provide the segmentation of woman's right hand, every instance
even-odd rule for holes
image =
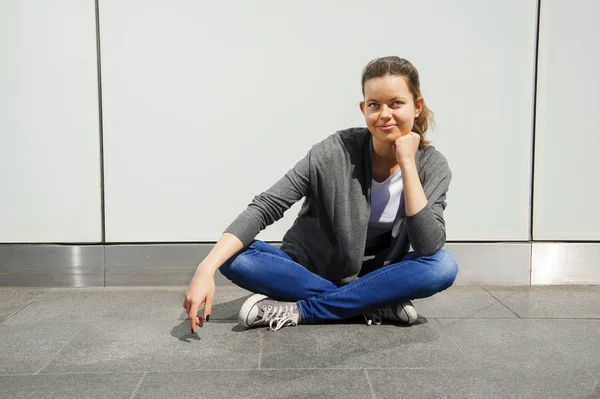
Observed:
[[[196,274],[193,278],[185,294],[183,305],[188,315],[192,333],[196,333],[196,325],[203,326],[204,320],[207,320],[212,310],[212,304],[216,288],[215,287],[214,276],[206,274]],[[204,303],[204,311],[203,318],[199,317],[198,314],[199,309],[202,303]]]
[[[185,308],[189,318],[192,333],[196,332],[196,325],[202,326],[205,318],[208,322],[208,317],[211,313],[212,309],[212,304],[215,292],[215,287],[214,276],[219,267],[243,248],[243,243],[235,235],[228,233],[223,233],[220,239],[207,256],[198,267],[194,276],[185,294],[183,306]],[[201,303],[204,303],[204,319],[197,316]]]

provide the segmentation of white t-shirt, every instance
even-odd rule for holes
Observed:
[[[379,183],[372,179],[371,196],[371,212],[367,234],[367,246],[369,246],[369,242],[374,242],[373,238],[390,231],[392,227],[400,208],[403,189],[402,177],[400,167],[393,174],[384,181]]]

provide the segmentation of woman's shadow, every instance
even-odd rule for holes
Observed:
[[[239,311],[242,305],[252,294],[229,301],[213,305],[209,324],[213,324],[226,323],[230,324],[233,322],[237,323]],[[183,342],[191,342],[191,340],[201,340],[197,333],[192,334],[190,330],[190,324],[187,314],[183,311],[178,320],[182,321],[171,330],[171,335]],[[355,325],[363,325],[367,323],[362,315],[358,315],[348,319],[337,321],[327,321],[322,324]],[[410,326],[406,324],[385,322],[387,324],[392,324],[398,327],[405,328],[428,323],[428,320],[419,314],[417,321]],[[249,329],[237,324],[230,330],[233,332],[243,332]],[[201,308],[198,314],[203,315],[203,308]]]
[[[229,301],[217,304],[213,304],[210,320],[208,324],[230,323],[237,322],[239,311],[242,305],[252,294],[245,295],[246,296]],[[197,333],[191,333],[189,319],[185,311],[183,311],[179,318],[181,322],[171,330],[171,335],[183,342],[191,342],[191,340],[201,340]],[[242,332],[247,330],[247,329],[237,324],[230,330],[234,332]],[[199,316],[203,314],[203,308],[198,311]]]

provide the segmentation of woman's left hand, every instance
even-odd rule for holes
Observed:
[[[419,147],[420,141],[420,135],[417,133],[411,131],[395,140],[393,147],[396,157],[397,161],[401,166],[407,162],[413,161],[416,153]]]

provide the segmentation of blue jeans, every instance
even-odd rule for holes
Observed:
[[[346,285],[339,287],[332,282],[322,278],[294,261],[287,253],[259,240],[255,240],[245,250],[241,251],[220,267],[220,272],[235,284],[252,292],[263,294],[273,299],[296,302],[300,311],[302,323],[317,323],[327,320],[337,320],[346,319],[360,314],[370,309],[396,304],[403,300],[428,297],[451,286],[456,278],[458,268],[455,259],[448,251],[442,250],[430,256],[417,257],[414,252],[410,252],[399,262],[375,270]]]

